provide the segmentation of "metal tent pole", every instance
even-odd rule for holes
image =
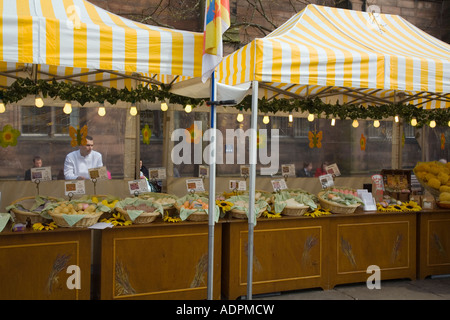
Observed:
[[[247,299],[252,300],[252,289],[253,267],[253,237],[254,233],[255,205],[255,190],[256,170],[257,154],[256,156],[257,132],[258,101],[258,81],[252,81],[252,101],[251,124],[250,147],[250,152],[249,156],[250,168],[249,177],[250,175],[249,186],[249,200],[248,223],[248,255],[247,278]]]

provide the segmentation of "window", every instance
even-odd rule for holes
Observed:
[[[79,125],[79,118],[80,108],[73,108],[72,113],[68,115],[63,112],[63,108],[59,107],[55,107],[45,106],[41,108],[37,108],[33,106],[23,106],[21,109],[21,133],[26,136],[30,136],[34,135],[38,136],[45,135],[51,136],[56,135],[68,135],[68,130],[69,126],[75,126]]]

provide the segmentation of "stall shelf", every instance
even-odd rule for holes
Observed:
[[[208,241],[208,222],[189,222],[167,223],[160,220],[147,224],[116,227],[109,229],[102,230],[100,234],[101,260],[100,298],[106,300],[143,299],[198,299],[207,299]],[[222,242],[222,225],[219,221],[215,226],[214,243],[214,270],[213,293],[214,299],[220,299],[221,250]]]
[[[420,213],[418,217],[418,252],[419,256],[418,263],[418,278],[423,279],[428,276],[433,275],[450,274],[450,210],[439,209],[437,210],[425,210]]]
[[[91,295],[91,230],[86,228],[60,228],[49,231],[34,231],[30,228],[20,232],[12,232],[8,224],[0,234],[0,272],[1,276],[0,287],[0,300],[89,300]]]
[[[258,219],[254,232],[253,282],[252,287],[253,294],[269,293],[310,288],[330,289],[339,284],[363,282],[368,280],[367,268],[372,265],[380,266],[381,280],[401,278],[416,279],[416,213],[364,213],[359,211],[353,214],[333,214],[315,218],[305,217],[284,217],[277,219]],[[222,292],[225,299],[235,299],[246,294],[247,286],[247,245],[248,229],[246,220],[231,219],[223,225]]]

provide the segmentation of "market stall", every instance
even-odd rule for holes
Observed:
[[[392,117],[398,117],[410,122],[415,116],[414,110],[446,108],[450,106],[450,83],[447,75],[450,71],[450,46],[420,30],[399,16],[355,11],[312,5],[308,5],[304,10],[295,15],[280,27],[264,38],[257,39],[224,58],[217,70],[217,81],[230,85],[235,85],[252,82],[251,108],[252,112],[252,129],[256,131],[256,117],[259,111],[275,113],[279,111],[289,112],[301,110],[313,115],[356,120],[360,118],[378,119]],[[392,150],[392,169],[401,167],[399,124],[397,125]],[[248,295],[251,299],[252,250],[249,249],[248,264]],[[250,146],[251,162],[256,160],[256,133],[251,139]],[[421,125],[429,123],[437,113],[422,113],[420,121]],[[250,169],[250,191],[255,191],[255,165]],[[253,247],[253,226],[249,217],[249,248]],[[337,101],[356,106],[352,109],[342,108]],[[448,116],[444,116],[440,124],[447,126]],[[410,105],[404,109],[395,107],[395,105]],[[368,108],[382,104],[385,108]],[[333,103],[334,107],[322,103]],[[265,103],[258,103],[262,97]]]

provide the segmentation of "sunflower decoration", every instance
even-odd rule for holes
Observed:
[[[51,221],[53,222],[46,223],[42,222],[34,223],[32,226],[33,230],[38,231],[46,230],[44,231],[52,230],[58,228],[58,227],[55,222]]]
[[[223,200],[216,200],[216,204],[223,213],[225,213],[229,211],[233,205],[233,203]]]
[[[202,135],[202,130],[194,123],[186,130],[187,142],[197,144],[200,142]]]
[[[265,210],[262,215],[262,216],[270,219],[273,218],[282,218],[281,213],[277,213],[266,210]]]
[[[366,149],[366,140],[367,140],[363,133],[361,133],[360,143],[360,147],[361,151],[365,151]]]
[[[329,209],[325,209],[320,207],[317,207],[314,211],[310,212],[307,212],[304,214],[305,216],[316,217],[324,215],[328,215],[332,213],[330,211]]]
[[[2,131],[0,131],[0,145],[4,148],[8,147],[9,146],[16,146],[17,144],[17,138],[21,135],[20,131],[15,129],[9,124],[8,124],[4,126]]]
[[[384,212],[400,212],[404,211],[402,205],[396,204],[389,205],[385,207],[383,205],[379,204],[377,204],[377,211]]]
[[[180,222],[182,221],[180,217],[173,217],[169,215],[168,211],[166,211],[164,215],[163,220],[165,222],[175,223]]]
[[[150,143],[150,138],[152,134],[152,130],[149,127],[147,123],[141,131],[142,135],[142,142],[145,144],[149,145]]]
[[[111,223],[114,226],[125,226],[133,224],[131,220],[126,220],[126,219],[123,214],[119,213],[115,213],[117,214],[113,214],[111,218],[107,219],[106,218],[101,220],[101,222]]]
[[[422,210],[421,206],[420,206],[414,201],[410,201],[408,202],[402,203],[401,208],[402,206],[403,211],[412,212],[417,212]]]
[[[81,128],[77,125],[76,128],[72,126],[69,127],[69,134],[72,139],[71,142],[71,146],[74,147],[78,146],[85,145],[87,144],[86,137],[87,137],[88,129],[86,125],[85,125]]]

